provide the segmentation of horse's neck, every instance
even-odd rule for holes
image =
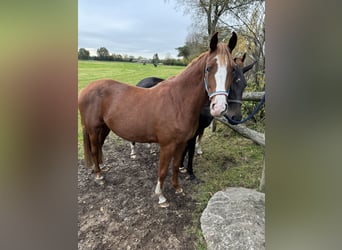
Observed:
[[[185,103],[185,105],[192,107],[195,112],[199,112],[208,100],[208,97],[205,91],[204,82],[204,71],[206,63],[206,57],[205,55],[199,58],[198,58],[196,62],[191,63],[181,74],[173,79],[178,82],[177,87],[178,92],[177,93]]]

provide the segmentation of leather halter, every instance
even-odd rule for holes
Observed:
[[[205,89],[208,95],[209,99],[210,100],[213,96],[220,95],[226,95],[227,97],[229,96],[230,88],[230,86],[228,90],[229,91],[217,91],[210,94],[209,94],[207,81],[206,80],[206,75],[208,71],[208,67],[206,65],[204,73],[204,83]],[[230,102],[242,104],[242,102],[241,100],[229,99],[228,97],[227,101]]]

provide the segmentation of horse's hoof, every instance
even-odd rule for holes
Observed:
[[[95,177],[95,183],[96,183],[100,185],[104,185],[105,183],[104,176],[100,175],[99,175]]]
[[[183,193],[183,189],[180,187],[181,188],[177,188],[175,192],[176,194],[180,194]]]
[[[159,203],[159,207],[161,208],[165,208],[169,207],[169,203],[166,201],[162,203]]]
[[[131,156],[130,154],[130,158],[134,160],[135,158],[136,160],[136,154],[132,154]]]
[[[191,174],[187,175],[185,179],[188,180],[192,181],[196,179],[196,176],[194,174]]]
[[[203,154],[202,150],[197,150],[197,155],[202,155]]]
[[[182,174],[187,173],[187,169],[184,167],[179,167],[179,169],[180,173],[184,173]]]
[[[95,183],[99,185],[104,185],[105,184],[105,180],[103,179],[96,179],[95,177]]]
[[[107,166],[103,166],[105,167],[101,168],[101,172],[108,172],[110,168]],[[103,179],[103,178],[102,177],[102,179]]]

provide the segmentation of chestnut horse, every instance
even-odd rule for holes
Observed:
[[[230,86],[228,98],[228,110],[233,110],[231,119],[240,121],[242,116],[241,117],[241,113],[242,95],[244,90],[247,85],[247,82],[244,76],[244,73],[250,70],[256,62],[244,67],[244,61],[246,57],[246,52],[241,58],[239,57],[233,59],[236,64],[233,69],[233,73],[232,82]],[[209,108],[209,101],[203,108],[200,113],[198,126],[197,130],[195,134],[187,143],[185,151],[183,152],[182,159],[180,165],[180,172],[188,174],[186,179],[190,180],[194,180],[196,177],[193,171],[193,160],[195,149],[196,140],[198,137],[197,144],[198,150],[201,150],[200,142],[203,135],[205,129],[209,126],[213,119],[213,116],[211,116]],[[147,77],[138,82],[136,85],[137,86],[145,88],[150,88],[165,80],[157,77]],[[133,160],[136,157],[135,142],[131,142],[131,151],[130,155]],[[187,169],[185,169],[184,164],[184,160],[187,153],[188,155]]]
[[[162,191],[169,164],[172,162],[173,167],[172,184],[178,194],[183,191],[178,182],[178,173],[180,163],[187,141],[194,136],[198,125],[198,118],[201,110],[209,98],[210,102],[210,112],[212,116],[222,116],[227,110],[227,90],[230,86],[234,62],[231,53],[237,42],[237,36],[234,31],[228,45],[218,42],[218,32],[211,37],[209,50],[193,60],[181,73],[151,88],[142,88],[130,85],[113,80],[105,79],[92,82],[81,91],[78,100],[78,104],[83,132],[85,162],[89,167],[94,163],[95,180],[102,180],[103,178],[99,165],[102,161],[102,147],[107,136],[111,130],[116,134],[126,140],[144,143],[157,142],[160,146],[160,154],[157,185],[154,192],[159,196],[159,205],[164,208],[169,205]]]

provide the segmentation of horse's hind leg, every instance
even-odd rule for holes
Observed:
[[[200,131],[198,135],[198,139],[196,145],[197,150],[196,151],[198,155],[204,154],[203,153],[201,146],[201,141],[203,136],[204,130],[204,129]]]
[[[184,162],[186,155],[188,151],[188,142],[182,154],[182,156],[179,166],[179,171],[182,173],[186,173],[187,171],[185,167],[184,166]]]
[[[89,136],[91,147],[91,152],[94,164],[95,181],[100,184],[104,184],[103,177],[101,172],[100,165],[103,161],[103,157],[102,148],[104,141],[110,130],[106,126],[102,126],[102,127],[95,128],[90,134],[89,132]]]
[[[99,133],[100,141],[100,142],[98,150],[100,151],[100,155],[99,160],[100,158],[100,164],[103,163],[103,154],[102,149],[104,142],[106,138],[110,132],[110,130],[105,124],[101,129]],[[101,172],[105,172],[109,170],[109,168],[107,167],[103,167],[101,170]]]
[[[188,174],[187,179],[190,180],[194,180],[196,178],[193,172],[193,161],[195,149],[196,140],[196,136],[193,137],[193,138],[189,140],[187,144],[188,150],[188,159],[187,172]]]
[[[176,190],[176,194],[184,192],[183,191],[183,189],[179,186],[178,177],[179,168],[183,157],[185,148],[187,144],[185,143],[183,143],[178,145],[174,155],[173,164],[173,169],[172,184],[173,186]]]
[[[136,153],[135,146],[135,142],[131,142],[130,145],[131,149],[130,158],[132,159],[136,159]]]

